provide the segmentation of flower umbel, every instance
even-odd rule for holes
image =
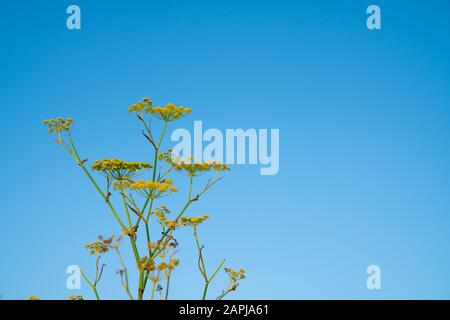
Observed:
[[[225,271],[228,275],[230,279],[233,283],[237,283],[241,280],[245,279],[246,278],[245,274],[245,270],[243,269],[242,268],[236,271],[231,268],[225,268]]]
[[[177,120],[183,117],[184,115],[189,114],[192,112],[191,108],[187,108],[182,106],[176,106],[176,105],[172,103],[168,103],[167,105],[163,107],[159,106],[154,107],[148,106],[150,107],[146,107],[145,112],[149,114],[151,114],[157,118],[164,121],[172,121]]]
[[[208,217],[210,216],[204,215],[197,217],[183,217],[182,216],[181,221],[183,225],[193,226],[197,226],[210,218]]]
[[[110,174],[112,178],[116,180],[120,180],[126,178],[132,178],[139,174],[141,170],[152,168],[152,166],[150,163],[142,162],[128,162],[117,158],[109,159],[105,158],[100,160],[95,160],[91,167],[93,170],[101,172],[105,175]]]
[[[148,180],[148,181],[140,180],[130,184],[128,187],[131,190],[133,190],[145,197],[146,196],[152,198],[159,198],[164,196],[171,192],[176,192],[177,188],[171,183],[173,183],[171,179],[166,179],[160,182]]]
[[[152,107],[152,102],[149,98],[144,98],[139,101],[128,108],[129,113],[135,112],[138,116],[142,117],[142,113],[151,114],[156,118],[168,122],[180,119],[185,115],[191,113],[193,109],[180,106],[178,106],[172,103],[167,103],[166,106],[160,106]]]
[[[97,240],[91,243],[86,244],[84,247],[88,249],[90,254],[99,254],[108,252],[110,249],[114,249],[118,248],[122,240],[122,236],[116,239],[114,235],[112,235],[112,236],[106,239],[105,239],[101,236],[99,236],[99,240]]]
[[[186,172],[190,176],[197,176],[205,172],[210,171],[214,171],[217,173],[221,171],[229,171],[231,167],[218,161],[213,160],[202,162],[194,162],[191,158],[185,159],[180,158],[168,151],[160,154],[159,156],[159,160],[162,160],[168,163],[176,171],[182,172]]]
[[[45,120],[43,122],[48,128],[48,132],[50,133],[54,133],[54,132],[58,133],[65,132],[63,131],[69,132],[71,128],[71,126],[74,120],[73,119],[69,117],[70,118],[57,117],[57,118]]]

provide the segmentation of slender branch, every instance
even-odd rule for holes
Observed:
[[[69,136],[70,143],[73,151],[74,153],[74,158],[78,164],[82,169],[101,196],[105,201],[108,205],[114,216],[121,226],[121,227],[125,227],[119,216],[109,200],[109,198],[101,189],[95,180],[86,168],[84,164],[84,160],[83,162],[80,157],[73,141],[71,137]]]
[[[170,283],[171,271],[169,271],[168,274],[166,282],[166,289],[165,296],[165,300],[168,300],[169,289]]]
[[[97,290],[95,285],[91,283],[85,274],[80,266],[78,266],[81,274],[85,281],[86,281],[93,291],[97,300],[100,300],[100,297]]]
[[[124,280],[125,280],[123,284],[124,289],[131,300],[135,300],[134,299],[129,289],[129,284],[127,268],[126,267],[121,254],[118,248],[115,248],[115,250],[119,258],[122,268],[124,275]]]

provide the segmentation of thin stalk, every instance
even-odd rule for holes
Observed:
[[[168,300],[169,289],[170,283],[171,272],[169,271],[167,278],[166,285],[165,300]]]
[[[138,296],[138,300],[142,300],[143,298],[144,289],[143,286],[143,271],[140,271],[139,278],[139,283]]]
[[[223,265],[225,261],[225,259],[222,260],[222,261],[211,277],[208,280],[208,282],[211,282]]]
[[[82,276],[91,288],[93,291],[95,295],[97,300],[100,300],[100,297],[96,288],[96,286],[91,283],[85,274],[80,266],[79,265],[79,269]]]
[[[125,227],[119,216],[109,200],[105,194],[101,189],[95,180],[86,168],[83,162],[80,157],[73,141],[71,137],[70,138],[70,143],[72,148],[74,152],[74,158],[78,164],[82,169],[101,196],[107,203],[109,207],[116,219],[122,227]]]
[[[206,283],[204,289],[202,297],[202,300],[205,300],[207,291],[208,289],[209,283]]]
[[[199,268],[201,273],[204,278],[205,282],[204,291],[203,290],[202,300],[206,300],[205,299],[209,284],[209,280],[207,276],[206,269],[202,253],[202,247],[201,247],[198,239],[198,235],[196,230],[196,226],[193,227],[194,231],[194,236],[196,244],[198,250],[199,258]]]
[[[206,282],[208,282],[208,280],[205,265],[202,253],[202,248],[200,245],[196,228],[195,226],[193,227],[194,231],[194,235],[198,251],[199,255],[199,258],[201,262],[201,270]]]
[[[118,248],[115,249],[117,253],[124,272],[125,281],[124,286],[124,288],[127,294],[131,300],[135,300],[134,299],[130,291],[129,290],[129,285],[127,269],[124,262],[121,254]]]
[[[132,224],[131,219],[128,208],[126,200],[126,197],[124,193],[122,193],[122,197],[123,203],[127,218],[127,220],[129,224],[130,229],[132,229],[133,225]],[[123,192],[125,192],[124,190]]]
[[[151,300],[154,300],[154,296],[156,285],[156,281],[153,281],[152,289],[151,294]]]
[[[205,300],[206,298],[206,294],[208,290],[209,285],[220,269],[223,265],[225,261],[225,259],[223,259],[221,263],[210,278],[206,281],[202,298],[202,300]]]
[[[225,291],[220,295],[215,299],[217,300],[221,300],[228,294],[233,290],[228,289]]]
[[[136,263],[139,263],[140,257],[136,244],[135,240],[133,235],[129,235],[129,237],[133,251],[135,257]],[[132,224],[131,219],[126,201],[126,197],[124,193],[122,193],[122,197],[125,211],[126,213],[127,219],[129,223],[130,229],[132,229]]]

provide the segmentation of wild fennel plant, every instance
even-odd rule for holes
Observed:
[[[209,274],[206,270],[203,249],[198,236],[198,226],[206,220],[208,216],[189,217],[185,215],[192,204],[196,202],[221,179],[220,173],[229,170],[229,166],[216,161],[196,162],[191,159],[182,159],[174,155],[171,149],[162,152],[161,146],[169,123],[191,113],[191,109],[169,103],[165,106],[152,106],[152,101],[146,97],[131,106],[128,111],[136,116],[143,128],[142,132],[152,151],[152,163],[142,162],[133,162],[107,158],[94,161],[89,170],[87,166],[87,160],[81,157],[73,139],[72,130],[73,119],[60,117],[43,121],[50,134],[56,135],[56,142],[64,148],[88,178],[108,207],[121,229],[120,237],[112,236],[108,238],[99,237],[99,239],[85,246],[92,255],[96,256],[95,277],[90,280],[80,266],[81,275],[92,289],[97,300],[101,298],[96,286],[102,278],[104,266],[101,262],[101,255],[110,251],[115,252],[120,263],[119,275],[123,289],[131,300],[136,296],[131,292],[129,274],[120,250],[120,246],[124,239],[128,238],[134,257],[133,263],[137,268],[139,276],[137,280],[137,300],[143,300],[147,289],[149,299],[168,299],[171,276],[180,261],[175,258],[178,245],[175,235],[176,231],[183,227],[192,228],[198,255],[196,260],[203,282],[203,291],[201,298],[206,300],[209,286],[224,264],[225,259]],[[187,199],[174,218],[170,219],[170,209],[160,202],[162,198],[177,193],[177,189],[169,175],[176,171],[187,177],[188,189]],[[215,298],[220,300],[238,287],[239,281],[245,278],[245,271],[241,269],[237,271],[225,267],[225,272],[229,278],[229,286]],[[197,193],[193,182],[197,176],[208,173],[213,175]],[[162,128],[157,140],[152,129],[152,119],[162,123]],[[155,239],[151,239],[150,226],[153,222],[162,232]],[[100,174],[106,181],[104,190],[91,173],[91,170]],[[139,241],[145,241],[145,252],[139,252]],[[136,179],[147,171],[150,180]],[[82,301],[83,296],[71,295],[69,299]],[[116,207],[118,203],[122,208],[120,212]],[[137,234],[143,230],[144,236]]]

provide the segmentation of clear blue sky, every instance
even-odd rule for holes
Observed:
[[[2,0],[0,6],[0,135],[2,175],[0,221],[0,293],[3,299],[20,299],[32,294],[45,298],[65,298],[73,292],[66,289],[66,266],[79,263],[91,273],[94,261],[82,246],[99,235],[119,232],[114,220],[79,169],[48,135],[40,120],[60,115],[76,118],[74,134],[82,155],[92,160],[106,156],[145,160],[151,155],[134,118],[128,115],[127,107],[145,95],[158,103],[173,102],[192,107],[194,114],[169,128],[192,128],[193,120],[202,120],[205,128],[280,128],[280,172],[274,176],[260,176],[256,166],[234,166],[231,173],[194,208],[191,214],[210,214],[211,220],[200,229],[210,270],[225,256],[229,266],[247,268],[248,278],[231,298],[301,299],[306,298],[450,298],[450,2],[446,0],[422,1],[112,1],[32,1]],[[174,298],[198,298],[201,294],[200,279],[194,258],[195,248],[189,232],[181,232],[181,265],[173,280]],[[106,276],[99,288],[105,298],[125,298],[118,281],[116,259],[107,256]],[[67,5],[77,3],[82,9],[82,31],[68,31],[65,25]],[[366,27],[366,7],[375,2],[382,9],[382,31],[369,31]],[[373,263],[382,269],[382,290],[370,292],[366,287],[366,268]],[[222,276],[211,289],[212,297],[226,282]],[[85,284],[81,291],[88,299],[93,297]]]

